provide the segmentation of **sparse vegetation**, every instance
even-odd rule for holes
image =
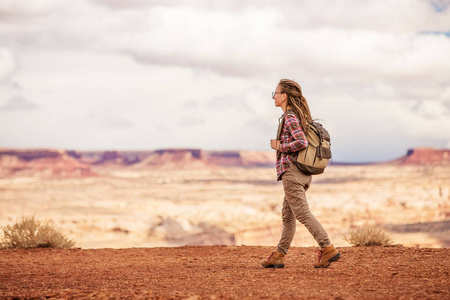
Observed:
[[[44,247],[53,248],[70,248],[74,246],[74,242],[66,238],[62,233],[46,222],[37,220],[33,217],[24,217],[21,221],[16,223],[13,225],[8,225],[3,228],[3,236],[0,242],[0,248],[46,248]]]
[[[362,226],[351,231],[349,237],[344,236],[344,239],[349,243],[355,246],[376,246],[387,245],[393,243],[393,241],[389,234],[382,228],[378,226],[366,224]]]

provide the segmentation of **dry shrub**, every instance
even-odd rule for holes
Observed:
[[[68,239],[60,232],[52,226],[47,223],[49,222],[44,222],[37,220],[33,217],[25,217],[20,221],[11,226],[9,225],[3,228],[4,235],[0,243],[0,248],[42,248],[46,247],[51,248],[70,248],[74,246],[74,242]]]
[[[387,245],[392,243],[393,241],[388,233],[382,228],[378,226],[366,224],[356,229],[351,231],[348,239],[345,235],[344,239],[349,243],[355,246],[374,246]]]

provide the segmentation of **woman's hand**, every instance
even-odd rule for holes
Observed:
[[[270,140],[271,148],[278,151],[280,150],[280,140],[272,139]]]

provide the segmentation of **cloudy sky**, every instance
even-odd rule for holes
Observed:
[[[27,148],[59,148],[85,150],[134,150],[184,147],[211,150],[269,150],[269,140],[275,136],[281,110],[275,107],[271,94],[280,78],[290,78],[299,82],[308,101],[314,118],[320,119],[332,136],[332,148],[335,161],[380,161],[401,157],[408,148],[423,147],[450,148],[450,1],[402,0],[283,1],[201,0],[195,1],[145,0],[38,0],[0,0],[0,147]]]

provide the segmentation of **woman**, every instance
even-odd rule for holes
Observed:
[[[277,176],[277,180],[282,181],[285,194],[283,202],[282,215],[283,229],[281,238],[275,251],[261,264],[266,268],[280,268],[284,267],[284,260],[295,234],[297,220],[303,224],[313,236],[321,248],[319,252],[319,262],[313,266],[316,268],[326,268],[333,262],[338,260],[341,256],[331,243],[326,232],[316,218],[311,214],[305,194],[311,183],[311,175],[306,175],[297,168],[296,163],[298,151],[308,146],[308,142],[305,135],[305,130],[309,130],[307,124],[312,121],[311,114],[306,99],[303,97],[300,85],[294,81],[286,79],[282,79],[276,87],[276,91],[272,94],[276,107],[281,107],[283,114],[280,120],[280,126],[276,140],[271,140],[271,148],[277,151],[277,160],[276,164]]]

